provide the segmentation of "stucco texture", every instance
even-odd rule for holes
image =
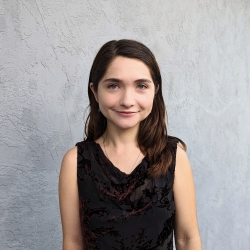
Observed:
[[[163,79],[163,90],[169,116],[169,132],[185,141],[188,147],[188,152],[194,175],[197,193],[197,204],[199,224],[204,250],[250,250],[250,242],[250,92],[249,76],[250,72],[250,0],[154,0],[100,1],[92,0],[0,0],[0,206],[0,249],[24,250],[45,249],[60,249],[62,240],[57,189],[61,159],[66,151],[83,138],[84,119],[86,115],[88,74],[95,54],[102,44],[112,39],[130,38],[141,41],[151,48],[159,62]]]

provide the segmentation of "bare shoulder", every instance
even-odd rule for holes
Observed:
[[[64,156],[62,160],[60,173],[59,180],[59,184],[63,182],[68,182],[71,178],[71,180],[76,178],[77,160],[77,147],[73,147],[75,148],[70,149]]]
[[[175,174],[174,185],[175,197],[177,201],[180,198],[182,198],[187,195],[187,191],[188,191],[190,195],[191,193],[194,194],[194,183],[192,169],[186,152],[182,147],[178,145],[177,147],[176,158]]]
[[[191,168],[187,154],[183,147],[182,148],[181,144],[177,144],[176,161],[176,169],[191,169]]]
[[[190,163],[186,152],[182,147],[178,145],[177,147],[176,158],[175,174],[174,187],[175,192],[182,195],[182,194],[186,192],[187,188],[188,187],[190,187],[192,189],[192,193],[194,188],[194,183],[192,171]]]
[[[68,151],[67,151],[62,160],[61,168],[61,172],[63,170],[73,169],[71,168],[76,168],[77,160],[77,147],[75,147],[73,148]]]

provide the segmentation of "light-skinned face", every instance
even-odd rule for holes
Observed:
[[[155,87],[148,67],[141,61],[137,59],[133,59],[119,56],[112,61],[103,77],[99,83],[97,92],[94,91],[92,82],[90,85],[91,90],[92,90],[99,105],[99,108],[102,113],[107,119],[107,126],[117,127],[117,129],[123,129],[138,128],[141,121],[145,119],[150,113],[152,108],[155,91]]]

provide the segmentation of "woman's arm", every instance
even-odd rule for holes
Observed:
[[[177,250],[200,250],[202,249],[197,220],[196,210],[196,206],[195,191],[194,182],[191,168],[186,152],[179,146],[177,147],[176,164],[175,173],[174,188],[173,186],[176,210],[175,219],[175,241]]]
[[[83,250],[83,240],[80,222],[79,213],[79,203],[77,181],[77,148],[75,147],[67,152],[63,158],[60,172],[59,181],[59,197],[61,218],[63,233],[63,250]]]

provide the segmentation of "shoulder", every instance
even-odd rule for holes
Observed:
[[[93,142],[87,141],[82,141],[77,143],[76,142],[76,146],[69,150],[64,156],[62,160],[61,169],[61,171],[70,171],[77,168],[77,163],[79,159],[79,155],[82,158],[89,157],[91,151],[93,151]]]
[[[71,165],[72,164],[76,162],[77,158],[77,146],[74,147],[68,151],[66,153],[63,158],[62,163],[62,165],[69,164]]]
[[[172,136],[167,136],[167,147],[174,148],[176,151],[177,146],[180,146],[185,152],[186,150],[186,145],[180,138]]]
[[[60,173],[60,177],[59,181],[64,180],[62,179],[74,178],[75,174],[76,174],[77,164],[77,146],[75,146],[75,147],[66,152],[62,160]]]
[[[189,162],[187,154],[185,149],[181,143],[179,143],[177,144],[176,153],[176,166],[177,164],[180,165],[184,165],[189,164]]]
[[[186,144],[180,139],[176,137],[170,136],[169,135],[167,139],[167,143],[166,147],[171,153],[173,158],[172,159],[172,164],[174,168],[179,165],[185,162],[186,161],[188,161],[188,158],[186,152]]]
[[[76,143],[77,153],[80,154],[84,151],[86,150],[90,150],[94,148],[93,147],[96,145],[95,141],[89,141],[83,140],[85,141],[78,142]]]
[[[186,152],[183,148],[183,147],[178,144],[177,146],[176,155],[175,177],[174,185],[175,189],[181,189],[187,187],[187,185],[193,185],[193,178],[192,169]]]
[[[192,175],[191,173],[192,171],[188,156],[185,149],[184,149],[182,145],[178,143],[177,145],[176,154],[176,159],[175,174],[177,178],[184,178]]]
[[[76,185],[77,175],[77,147],[73,147],[75,148],[70,149],[64,156],[62,160],[60,172],[59,177],[59,195],[62,197],[69,192],[70,192],[71,189],[75,189]]]

